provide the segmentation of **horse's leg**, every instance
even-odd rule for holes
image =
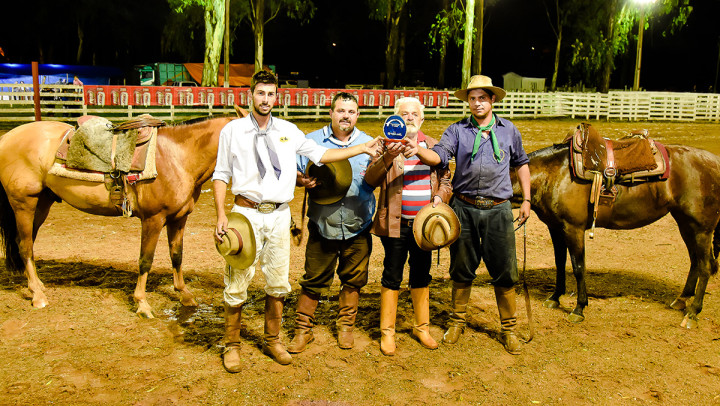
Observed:
[[[151,307],[147,301],[146,296],[146,287],[148,275],[152,265],[155,251],[161,230],[163,226],[163,220],[158,216],[153,217],[142,219],[142,224],[141,245],[139,263],[139,272],[138,279],[133,296],[134,300],[138,307],[136,312],[139,316],[147,318],[154,318]]]
[[[187,215],[175,221],[169,221],[166,226],[170,254],[173,270],[173,280],[175,291],[180,293],[180,301],[183,306],[189,306],[193,307],[198,305],[194,298],[194,296],[187,287],[185,283],[182,268],[183,240],[185,227],[187,219]]]
[[[57,201],[55,196],[49,189],[45,189],[38,200],[37,206],[36,206],[33,224],[33,232],[32,236],[33,242],[35,241],[38,233],[39,229],[46,219],[49,213],[51,206]]]
[[[36,233],[35,228],[35,214],[38,203],[38,197],[26,196],[21,202],[17,202],[13,207],[15,214],[17,229],[17,239],[19,254],[23,261],[24,271],[32,297],[32,305],[36,308],[43,308],[48,305],[48,300],[43,291],[44,287],[37,274],[37,270],[35,264],[33,246]]]
[[[681,294],[670,304],[670,307],[677,310],[685,310],[687,306],[687,302],[695,293],[698,277],[698,263],[699,259],[695,254],[697,249],[696,234],[695,228],[690,225],[692,220],[680,216],[676,218],[681,236],[686,245],[691,264],[686,281]]]
[[[548,308],[558,308],[560,305],[559,300],[566,290],[566,274],[565,269],[567,258],[567,247],[564,235],[561,229],[553,229],[549,229],[553,245],[556,269],[556,282],[553,294],[544,301],[543,305]]]
[[[577,286],[577,302],[575,307],[568,317],[569,321],[576,323],[582,322],[585,318],[583,313],[585,308],[588,304],[588,299],[585,278],[586,269],[585,268],[585,252],[584,229],[569,229],[566,232],[566,241]]]
[[[697,316],[702,311],[704,296],[711,271],[717,264],[713,254],[712,237],[712,233],[700,231],[689,225],[680,227],[681,235],[688,249],[688,252],[691,258],[691,267],[682,295],[673,302],[674,306],[680,299],[684,302],[691,296],[695,295],[692,303],[686,310],[681,326],[688,328],[694,328],[698,326],[698,321]]]

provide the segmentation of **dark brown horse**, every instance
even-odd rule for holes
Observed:
[[[683,291],[670,306],[675,309],[687,311],[681,325],[688,328],[697,327],[697,315],[702,311],[705,290],[710,276],[718,271],[717,255],[720,250],[720,230],[717,225],[720,220],[720,158],[712,153],[688,146],[671,145],[666,147],[670,159],[671,171],[668,180],[626,186],[618,185],[619,192],[612,209],[612,216],[605,228],[618,230],[639,228],[652,223],[670,213],[677,223],[690,257],[691,265]],[[584,320],[583,310],[589,304],[585,281],[585,231],[592,226],[592,207],[589,203],[591,182],[575,180],[571,174],[569,158],[569,144],[565,143],[544,148],[529,154],[531,175],[532,208],[540,220],[548,226],[554,249],[556,269],[556,284],[554,292],[545,302],[546,307],[559,307],[559,299],[565,292],[565,268],[568,251],[577,285],[577,305],[568,317],[571,322],[580,322]],[[514,176],[515,199],[518,203],[522,200],[518,182]],[[686,301],[694,296],[693,303],[686,307]]]
[[[0,224],[5,252],[6,267],[10,270],[23,271],[27,277],[34,307],[41,308],[48,304],[43,284],[38,277],[34,260],[33,245],[39,229],[46,218],[53,203],[63,200],[74,207],[87,213],[109,216],[117,216],[122,214],[111,201],[104,184],[59,177],[48,173],[64,134],[71,126],[62,122],[41,121],[22,125],[0,137]],[[211,177],[215,166],[220,129],[234,118],[222,117],[160,128],[158,132],[156,157],[157,175],[156,179],[140,181],[129,189],[136,202],[132,216],[140,218],[142,229],[138,281],[133,295],[139,316],[153,317],[152,310],[146,299],[146,284],[161,230],[166,226],[175,288],[180,295],[180,303],[185,306],[198,306],[192,294],[185,285],[182,268],[183,235],[187,219],[199,197],[203,183]]]

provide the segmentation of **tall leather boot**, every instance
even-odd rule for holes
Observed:
[[[296,314],[296,323],[295,334],[290,344],[287,349],[289,353],[299,353],[305,350],[308,344],[314,341],[313,328],[315,319],[314,316],[318,303],[318,297],[307,292],[303,289],[298,299]]]
[[[437,349],[438,345],[437,343],[430,334],[429,327],[429,287],[425,287],[423,288],[411,288],[411,295],[414,312],[414,320],[413,335],[416,337],[423,347],[430,349]]]
[[[283,302],[284,298],[277,298],[267,295],[265,305],[265,314],[264,337],[262,348],[263,352],[272,358],[278,363],[282,365],[289,365],[292,361],[292,357],[285,349],[280,339],[280,331],[282,319]]]
[[[338,334],[338,346],[343,349],[351,349],[354,344],[353,332],[359,303],[359,289],[343,286],[339,295],[339,309],[337,322],[336,322]]]
[[[225,330],[223,358],[223,365],[226,370],[231,373],[236,373],[241,371],[241,359],[239,350],[241,345],[240,338],[241,325],[242,305],[237,307],[231,307],[226,303],[224,304],[225,316]]]
[[[453,344],[457,342],[460,336],[464,331],[466,324],[466,317],[467,305],[471,294],[472,284],[466,283],[453,282],[452,293],[452,314],[450,315],[449,328],[445,333],[443,338],[443,342],[449,344]]]
[[[518,338],[515,333],[517,324],[516,313],[516,295],[514,287],[504,287],[494,286],[501,324],[501,331],[500,340],[507,352],[516,356],[521,353],[521,345]]]
[[[380,300],[380,324],[381,332],[380,349],[382,353],[387,356],[393,356],[396,350],[395,335],[395,330],[397,307],[399,291],[383,287],[381,287]]]

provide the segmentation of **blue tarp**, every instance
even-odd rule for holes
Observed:
[[[124,75],[123,70],[115,67],[79,65],[39,64],[40,83],[53,84],[63,83],[72,84],[73,76],[77,75],[82,82],[87,85],[109,85],[113,79],[121,79]],[[5,64],[0,64],[0,83],[21,83],[32,84],[32,64],[17,64],[7,63]]]

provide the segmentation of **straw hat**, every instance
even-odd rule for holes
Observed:
[[[491,78],[487,76],[481,75],[475,75],[470,78],[470,81],[466,89],[457,90],[454,94],[457,98],[464,101],[468,102],[468,91],[475,89],[483,89],[491,91],[496,97],[494,102],[500,102],[506,95],[506,91],[499,87],[493,86]]]
[[[349,160],[345,159],[340,161],[328,163],[318,166],[311,162],[307,167],[305,172],[308,176],[316,178],[321,184],[313,188],[307,189],[310,200],[321,205],[327,205],[335,203],[342,199],[347,194],[352,182],[352,168]]]
[[[215,241],[217,251],[222,255],[228,264],[234,268],[239,269],[244,269],[249,267],[254,263],[256,254],[256,242],[252,225],[248,219],[242,214],[232,212],[227,215],[228,221],[227,232],[222,238],[222,242]]]
[[[436,207],[432,207],[432,203],[424,206],[417,214],[413,223],[413,232],[416,243],[423,250],[430,251],[448,246],[457,240],[460,234],[460,223],[458,218],[454,211],[446,204],[441,202]]]

